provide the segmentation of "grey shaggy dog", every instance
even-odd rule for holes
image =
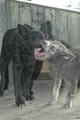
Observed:
[[[66,48],[66,46],[65,46],[60,42],[56,40],[52,41],[44,41],[42,44],[41,42],[42,48],[43,49],[39,48],[41,49],[36,49],[35,51],[35,55],[36,59],[41,60],[47,60],[49,63],[50,75],[53,80],[54,84],[53,85],[52,96],[49,102],[50,106],[51,105],[55,104],[57,100],[59,95],[59,91],[61,83],[61,79],[64,79],[67,84],[67,91],[66,102],[64,106],[64,107],[68,108],[72,107],[72,99],[74,96],[75,91],[77,87],[77,81],[80,77],[80,47],[75,48],[71,49]]]

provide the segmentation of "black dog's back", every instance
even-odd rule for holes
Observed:
[[[7,42],[9,40],[10,42],[10,38],[12,43],[12,38],[13,40],[15,36],[18,32],[17,28],[13,28],[15,29],[11,29],[7,31],[6,32],[4,35],[3,40],[3,42],[5,38],[5,41],[7,44],[6,40]]]
[[[15,29],[11,29],[7,31],[4,35],[3,39],[2,48],[5,47],[5,49],[10,51],[10,53],[13,46],[15,38],[18,33],[18,32],[17,28],[13,28]]]

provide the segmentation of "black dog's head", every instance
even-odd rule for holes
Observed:
[[[26,27],[20,24],[18,24],[18,31],[20,38],[20,39],[25,46],[27,47],[28,45],[35,48],[35,46],[36,48],[38,44],[39,46],[39,43],[44,41],[45,38],[43,33],[39,31],[31,30],[30,30]]]

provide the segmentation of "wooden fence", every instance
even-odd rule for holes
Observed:
[[[49,20],[51,22],[52,28],[52,34],[57,40],[61,40],[66,42],[73,47],[76,46],[80,45],[80,16],[79,12],[77,13],[78,12],[69,11],[58,9],[53,8],[49,7],[42,6],[38,5],[29,4],[25,2],[18,2],[17,0],[14,2],[13,0],[9,1],[11,0],[6,0],[7,18],[7,29],[16,27],[18,23],[25,24],[25,23],[31,26],[36,30],[40,30],[39,29],[43,21],[45,21]]]

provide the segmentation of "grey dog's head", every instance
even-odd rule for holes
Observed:
[[[71,59],[73,56],[74,58],[74,55],[70,50],[65,47],[67,46],[65,46],[60,42],[56,40],[52,41],[46,41],[46,40],[41,43],[42,48],[37,48],[39,49],[35,50],[35,55],[36,59],[41,60],[46,60],[57,59],[61,59],[62,58],[66,60]]]

